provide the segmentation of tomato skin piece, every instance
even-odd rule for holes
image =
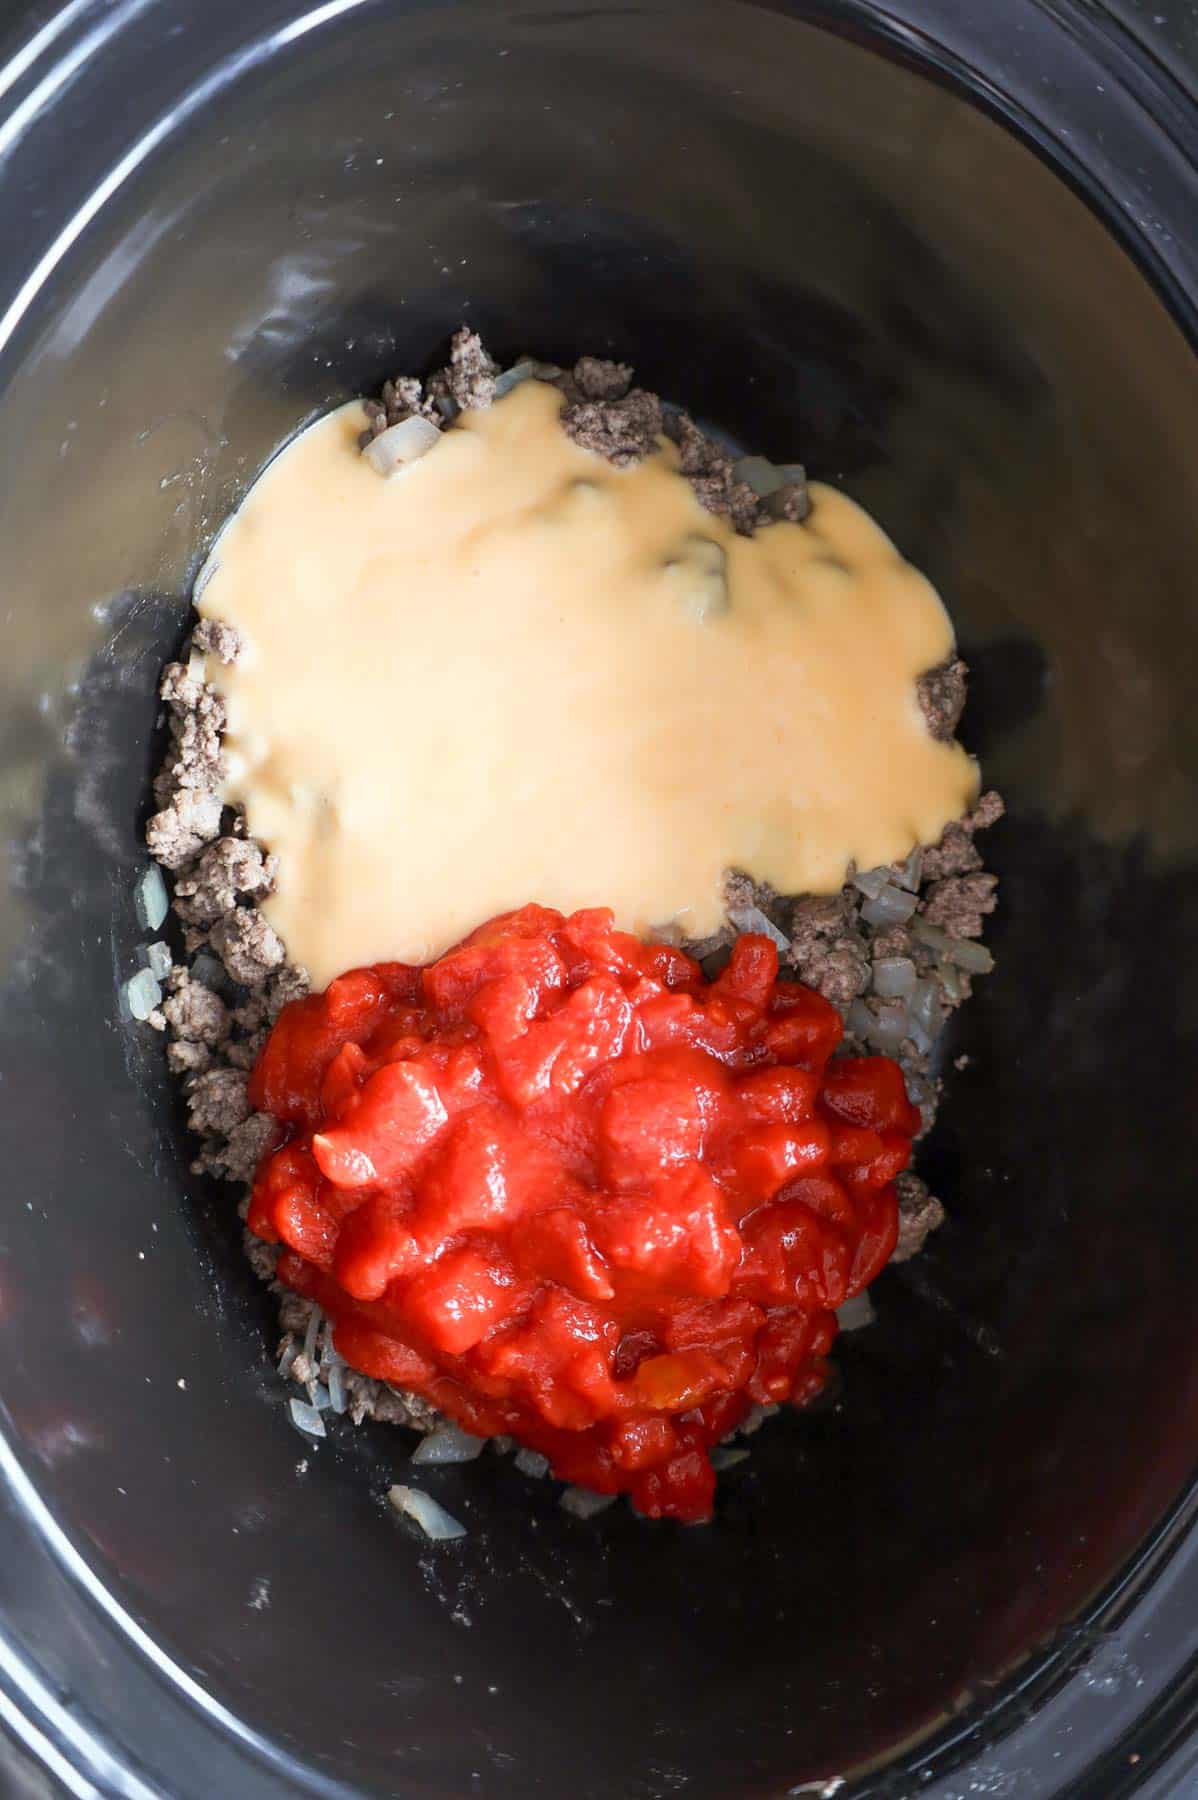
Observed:
[[[604,1493],[624,1492],[646,1516],[695,1521],[710,1517],[715,1484],[709,1453],[758,1404],[804,1404],[823,1388],[839,1304],[873,1280],[893,1253],[899,1224],[893,1177],[907,1165],[918,1120],[897,1066],[882,1058],[832,1058],[843,1033],[838,1013],[820,996],[778,976],[777,950],[765,937],[742,936],[715,982],[686,954],[618,932],[606,908],[570,916],[533,904],[489,922],[426,970],[391,963],[352,972],[282,1011],[250,1079],[251,1102],[279,1119],[283,1140],[262,1157],[250,1196],[249,1229],[279,1247],[278,1280],[325,1310],[349,1366],[421,1397],[477,1435],[509,1434],[546,1455],[558,1476]]]

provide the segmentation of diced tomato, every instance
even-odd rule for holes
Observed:
[[[814,1323],[813,1315],[792,1309],[773,1310],[768,1314],[757,1344],[757,1367],[748,1385],[751,1398],[760,1404],[776,1403],[790,1398],[795,1381],[803,1367],[812,1340]]]
[[[703,1447],[697,1446],[682,1452],[655,1468],[643,1472],[630,1483],[630,1495],[637,1510],[649,1518],[671,1517],[686,1523],[700,1522],[710,1517],[714,1496],[715,1478],[710,1459]]]
[[[632,1008],[620,985],[609,977],[596,976],[575,989],[554,1016],[528,1023],[519,1036],[500,1038],[491,1033],[501,1090],[516,1107],[527,1107],[546,1098],[572,1096],[594,1070],[620,1057],[632,1023]]]
[[[608,1266],[589,1236],[586,1224],[578,1212],[566,1207],[555,1207],[521,1220],[512,1232],[512,1250],[518,1265],[526,1274],[558,1284],[572,1293],[588,1299],[610,1300],[614,1293]]]
[[[250,1230],[268,1242],[276,1242],[281,1235],[275,1216],[279,1200],[295,1190],[314,1201],[320,1182],[320,1175],[308,1147],[297,1142],[283,1146],[264,1158],[256,1171],[247,1221]]]
[[[410,1204],[403,1195],[387,1194],[372,1195],[344,1220],[337,1242],[334,1269],[337,1281],[354,1300],[377,1300],[383,1295],[392,1280],[414,1270],[421,1262],[421,1252],[410,1228]]]
[[[820,1085],[819,1077],[812,1072],[795,1067],[777,1065],[750,1071],[743,1076],[737,1087],[738,1098],[751,1119],[765,1123],[796,1123],[813,1118]],[[829,1160],[836,1161],[835,1156],[830,1154]]]
[[[596,1239],[615,1271],[630,1272],[639,1278],[628,1293],[644,1293],[647,1286],[664,1294],[719,1297],[727,1292],[741,1255],[741,1238],[732,1222],[723,1192],[700,1166],[681,1166],[655,1181],[652,1198],[642,1193],[612,1197],[595,1216]]]
[[[606,1099],[598,1122],[604,1178],[613,1187],[639,1187],[657,1177],[663,1170],[701,1161],[710,1121],[713,1117],[712,1083],[702,1086],[692,1079],[684,1061],[681,1070],[676,1059],[638,1060],[639,1078],[617,1085]]]
[[[763,1207],[741,1224],[745,1245],[737,1288],[768,1304],[796,1303],[801,1307],[835,1308],[844,1301],[851,1269],[852,1239],[835,1225],[821,1218],[802,1200],[791,1198],[776,1201]]]
[[[668,1459],[678,1443],[678,1434],[668,1418],[659,1415],[622,1420],[611,1429],[610,1448],[612,1461],[619,1469],[634,1472],[652,1467]]]
[[[344,1104],[339,1117],[346,1122],[312,1135],[313,1154],[323,1174],[337,1186],[362,1187],[409,1175],[448,1122],[446,1110],[433,1078],[418,1062],[385,1064]]]
[[[434,1365],[407,1345],[355,1319],[352,1314],[336,1316],[335,1335],[338,1351],[350,1365],[368,1375],[403,1389],[425,1392],[435,1373]]]
[[[868,1287],[885,1266],[894,1252],[898,1235],[898,1206],[894,1188],[890,1186],[869,1195],[864,1201],[862,1229],[854,1254],[849,1291],[855,1294]]]
[[[825,1072],[821,1097],[824,1108],[835,1118],[851,1125],[879,1132],[890,1130],[912,1137],[920,1126],[919,1114],[908,1098],[902,1074],[897,1063],[882,1057],[844,1058],[832,1062]]]
[[[823,1167],[828,1160],[829,1134],[826,1125],[817,1118],[795,1125],[775,1124],[758,1126],[740,1136],[732,1145],[730,1153],[741,1191],[747,1199],[772,1199],[787,1183]]]
[[[522,1133],[505,1108],[492,1102],[478,1105],[452,1126],[421,1180],[413,1227],[431,1255],[458,1232],[483,1230],[499,1232],[538,1206],[543,1206],[564,1180],[551,1153]]]
[[[437,1349],[458,1356],[472,1348],[518,1308],[528,1293],[516,1280],[512,1270],[470,1245],[447,1253],[419,1273],[406,1285],[402,1298],[403,1309],[419,1334]]]
[[[250,1080],[251,1102],[292,1132],[257,1170],[248,1217],[251,1231],[280,1246],[278,1280],[326,1310],[349,1365],[421,1396],[477,1434],[508,1433],[550,1458],[555,1474],[605,1493],[624,1491],[645,1514],[693,1521],[710,1515],[714,1481],[708,1452],[759,1402],[803,1403],[821,1390],[839,1304],[874,1278],[892,1253],[898,1229],[893,1177],[906,1164],[919,1118],[896,1066],[882,1058],[831,1058],[841,1039],[840,1015],[820,996],[778,977],[777,951],[765,937],[742,936],[715,983],[684,953],[617,932],[606,909],[563,915],[535,904],[492,921],[425,971],[394,964],[348,972],[326,991],[283,1009]]]
[[[336,1115],[359,1090],[370,1065],[369,1058],[358,1043],[351,1041],[342,1045],[328,1066],[321,1085],[321,1109],[325,1117]]]
[[[342,1045],[352,1040],[361,1042],[410,989],[414,972],[399,964],[384,964],[376,968],[352,971],[334,981],[323,995],[310,996],[285,1007],[275,1025],[251,1075],[248,1088],[251,1106],[289,1124],[313,1124],[321,1117],[320,1089],[324,1072]]]
[[[728,964],[716,979],[714,990],[717,994],[742,1001],[758,1012],[765,1012],[775,991],[778,971],[778,950],[768,938],[749,934],[737,938]]]

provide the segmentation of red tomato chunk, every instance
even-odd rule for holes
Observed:
[[[626,1491],[641,1513],[696,1522],[710,1516],[715,1481],[707,1451],[761,1402],[805,1403],[821,1389],[838,1306],[870,1283],[892,1255],[898,1227],[893,1177],[906,1166],[918,1121],[897,1066],[884,1058],[830,1059],[843,1034],[837,1012],[816,993],[778,978],[777,952],[765,937],[744,936],[714,983],[683,953],[619,933],[603,909],[563,915],[534,905],[492,921],[425,970],[393,964],[352,972],[282,1012],[250,1080],[253,1105],[281,1119],[291,1135],[258,1169],[248,1223],[260,1238],[282,1244],[279,1279],[327,1310],[342,1354],[363,1372],[418,1392],[475,1434],[507,1434],[546,1455],[558,1477],[603,1492]]]

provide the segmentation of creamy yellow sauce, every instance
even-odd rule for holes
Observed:
[[[936,592],[857,505],[819,484],[807,523],[774,523],[748,540],[701,507],[668,446],[637,467],[620,471],[565,436],[554,390],[529,380],[487,411],[465,414],[425,458],[384,479],[358,453],[363,409],[350,403],[308,428],[266,469],[220,537],[198,610],[237,628],[244,651],[228,668],[209,658],[208,677],[228,700],[226,799],[245,806],[251,832],[279,856],[278,887],[264,911],[318,987],[349,967],[383,959],[427,961],[493,914],[534,900],[563,909],[609,904],[624,927],[640,932],[674,921],[697,937],[721,923],[723,872],[737,867],[787,893],[836,889],[850,860],[869,868],[935,839],[976,795],[976,767],[961,748],[931,739],[916,701],[915,678],[950,653],[954,635]]]

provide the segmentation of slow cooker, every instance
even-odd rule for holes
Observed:
[[[1195,1543],[1198,968],[1198,429],[1195,111],[1160,8],[1125,20],[1083,0],[403,0],[74,0],[9,7],[0,26],[0,535],[3,563],[0,1101],[6,1197],[0,1234],[0,1714],[10,1740],[9,1791],[132,1796],[725,1797],[1187,1794],[1197,1780],[1198,1566]],[[959,1022],[925,1170],[951,1215],[925,1256],[878,1282],[876,1324],[841,1343],[836,1401],[773,1423],[708,1529],[644,1524],[621,1507],[583,1526],[496,1458],[442,1474],[437,1494],[469,1528],[460,1546],[421,1546],[380,1503],[406,1452],[386,1427],[338,1431],[315,1449],[290,1428],[272,1362],[273,1308],[242,1259],[233,1192],[196,1176],[158,1038],[118,1012],[140,939],[133,902],[156,738],[156,677],[184,635],[189,585],[219,524],[274,448],[323,409],[435,357],[463,321],[505,353],[624,355],[652,386],[766,455],[794,457],[862,502],[945,595],[974,675],[965,735],[1010,808],[989,850],[1003,883],[994,975]]]

